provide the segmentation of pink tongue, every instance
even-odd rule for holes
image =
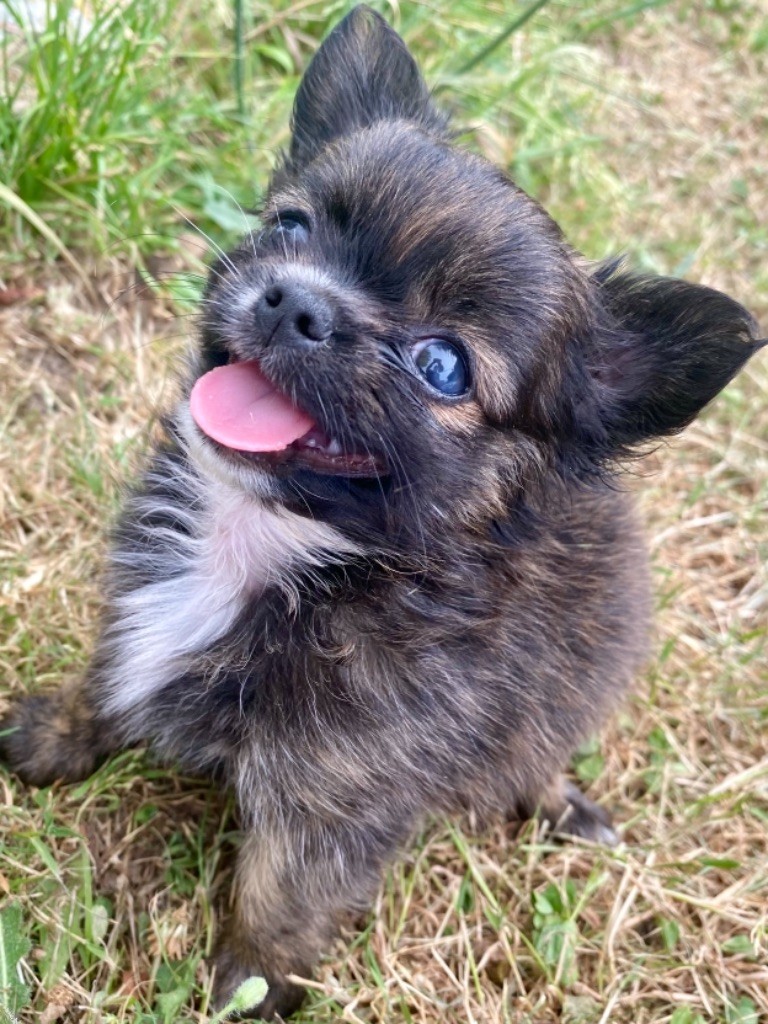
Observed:
[[[195,384],[190,397],[190,408],[192,416],[199,428],[207,435],[227,447],[247,452],[267,452],[281,450],[305,434],[314,426],[314,422],[303,412],[294,407],[263,375],[256,361],[243,361],[216,368],[200,378]]]

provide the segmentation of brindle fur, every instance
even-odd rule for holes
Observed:
[[[213,266],[203,309],[201,337],[186,384],[233,356],[260,359],[263,371],[351,450],[375,452],[389,467],[379,479],[346,479],[283,466],[268,470],[216,448],[193,429],[183,401],[118,523],[106,585],[104,623],[93,664],[79,690],[23,699],[5,723],[4,757],[23,778],[38,785],[87,776],[99,759],[127,744],[148,740],[158,755],[227,781],[237,792],[245,835],[236,876],[232,918],[223,926],[216,962],[221,999],[249,974],[265,974],[271,990],[259,1014],[287,1013],[301,1001],[287,974],[308,972],[344,918],[368,905],[384,866],[424,813],[472,808],[484,814],[531,814],[538,804],[555,827],[597,840],[612,839],[608,816],[562,780],[572,752],[621,699],[646,654],[649,605],[647,558],[626,497],[616,485],[616,466],[646,440],[682,429],[760,346],[750,314],[725,295],[679,281],[631,276],[614,265],[591,268],[569,248],[551,218],[499,171],[453,144],[403,43],[373,11],[357,7],[326,40],[304,77],[295,105],[291,148],[275,175],[263,214],[266,226],[281,212],[299,209],[311,221],[310,237],[293,247],[255,235]],[[183,600],[186,566],[238,525],[208,515],[220,491],[239,516],[249,508],[270,539],[315,530],[313,559],[259,568],[261,584],[232,583],[236,611],[221,636],[210,628],[201,649],[185,649],[157,602]],[[332,342],[300,353],[257,336],[249,303],[282,273],[296,276],[324,293],[335,313]],[[429,394],[407,363],[408,344],[426,332],[463,338],[472,364],[473,388],[466,400],[451,403]],[[116,675],[127,611],[136,597],[136,623],[155,616],[181,654],[135,701],[131,674]]]

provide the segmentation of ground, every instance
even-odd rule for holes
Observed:
[[[318,968],[301,1021],[580,1024],[757,1024],[768,1017],[768,355],[762,354],[682,437],[652,453],[630,480],[646,517],[654,561],[657,608],[654,656],[628,704],[578,757],[573,771],[591,797],[612,810],[623,841],[615,850],[557,844],[535,827],[431,820],[387,876],[362,932],[346,932]],[[494,52],[492,63],[463,77],[449,74],[452,32],[470,56],[517,11],[507,3],[483,8],[389,8],[430,70],[444,73],[442,96],[472,129],[467,141],[504,165],[552,211],[576,246],[594,260],[620,250],[645,269],[674,273],[730,291],[768,327],[768,126],[765,104],[768,32],[760,4],[606,3],[548,5]],[[180,299],[141,287],[136,266],[196,273],[188,227],[172,208],[165,229],[185,237],[171,252],[123,250],[77,238],[78,205],[65,222],[51,197],[37,205],[71,258],[66,264],[24,215],[12,220],[0,190],[0,232],[0,385],[2,395],[0,711],[16,694],[55,685],[83,670],[94,631],[105,531],[159,411],[173,392],[173,365],[194,325]],[[0,979],[15,935],[22,956],[4,1000],[23,1024],[206,1021],[209,1016],[207,955],[226,889],[236,837],[227,799],[207,786],[128,752],[81,785],[30,791],[0,770]],[[253,16],[252,38],[266,40],[261,58],[301,66],[327,13],[318,3]],[[264,150],[282,143],[291,82],[270,107]],[[275,90],[283,72],[257,65],[259,88]],[[539,61],[558,72],[528,82],[525,70]],[[262,176],[269,156],[254,157]]]

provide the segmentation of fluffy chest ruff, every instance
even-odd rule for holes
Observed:
[[[247,605],[271,587],[280,589],[295,604],[297,578],[354,553],[357,548],[331,527],[268,504],[265,498],[247,493],[213,475],[205,465],[196,464],[180,452],[163,452],[156,457],[141,491],[131,499],[122,520],[112,558],[111,584],[114,594],[103,650],[108,666],[104,675],[106,709],[116,713],[129,712],[157,695],[169,682],[184,675],[192,660],[228,634]]]

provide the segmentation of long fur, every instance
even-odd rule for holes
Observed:
[[[303,994],[286,976],[308,972],[346,915],[367,905],[384,866],[425,813],[471,807],[485,814],[544,814],[556,828],[608,842],[612,836],[608,816],[562,780],[572,752],[620,701],[646,655],[650,601],[646,553],[617,474],[648,440],[681,430],[761,346],[750,314],[726,295],[683,282],[633,275],[614,263],[593,269],[567,245],[554,221],[499,171],[454,144],[406,47],[378,15],[360,6],[337,27],[312,61],[295,101],[292,142],[271,183],[261,230],[213,265],[200,317],[201,332],[166,435],[119,516],[106,575],[103,623],[89,670],[80,684],[21,701],[5,724],[4,757],[29,782],[82,778],[104,757],[128,743],[147,742],[157,755],[230,784],[237,794],[244,832],[230,921],[221,928],[215,984],[222,1000],[250,974],[265,974],[271,989],[256,1015],[290,1012]],[[311,462],[297,450],[259,456],[224,449],[198,430],[190,415],[188,393],[201,374],[243,358],[258,360],[262,372],[337,444],[345,472]],[[280,340],[259,326],[273,316],[260,302],[274,288],[310,296],[333,325],[321,343],[280,326]],[[452,344],[467,366],[467,393],[442,396],[421,375],[413,355],[431,337]]]

